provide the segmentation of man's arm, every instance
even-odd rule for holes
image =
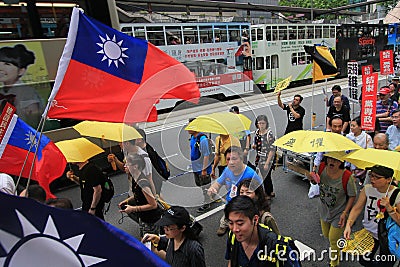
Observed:
[[[300,118],[301,116],[301,114],[297,113],[293,108],[291,103],[289,104],[288,105],[288,106],[291,112],[295,118],[296,119]]]
[[[101,195],[102,190],[101,185],[96,185],[98,186],[93,187],[94,193],[93,191],[93,196],[91,205],[89,211],[89,213],[94,215],[95,213],[96,208],[99,201],[100,201]]]
[[[203,158],[203,165],[201,173],[201,175],[207,175],[207,168],[209,165],[209,155],[205,156]]]
[[[214,195],[218,193],[222,185],[220,183],[216,182],[214,183],[213,183],[207,191],[207,194],[210,196]]]
[[[114,162],[119,170],[124,171],[124,163],[117,158],[114,154],[109,154],[107,157],[109,163]]]
[[[277,95],[278,102],[279,108],[280,106],[283,110],[284,108],[284,106],[281,100],[281,96],[280,98],[281,94],[281,92],[278,92]]]
[[[343,125],[342,129],[342,133],[344,133],[347,128],[349,124],[349,122],[344,122]]]

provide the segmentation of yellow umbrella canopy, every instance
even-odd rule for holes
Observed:
[[[84,138],[77,138],[68,140],[60,141],[55,144],[61,151],[65,157],[68,162],[84,162],[94,156],[105,151],[99,147],[88,140]]]
[[[314,131],[299,130],[287,134],[276,140],[274,143],[275,146],[298,153],[313,152],[321,152],[340,151],[360,149],[362,148],[352,141],[342,135],[330,132]]]
[[[84,121],[72,127],[82,135],[104,139],[118,142],[122,142],[131,140],[139,138],[143,138],[142,137],[139,132],[134,128],[123,123],[98,122],[96,121]]]
[[[211,114],[198,116],[196,119],[189,123],[185,130],[190,130],[199,132],[203,132],[219,134],[230,134],[237,133],[242,131],[249,130],[251,125],[251,120],[245,116],[241,114],[237,114],[230,112],[220,112],[218,113],[213,113]]]
[[[396,151],[382,150],[375,149],[371,148],[361,149],[350,153],[345,156],[344,160],[353,164],[358,168],[363,169],[377,165],[385,166],[394,170],[394,176],[396,179],[400,179],[399,175],[400,173],[400,153]]]

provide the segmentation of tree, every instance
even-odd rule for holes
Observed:
[[[311,8],[311,2],[313,8],[323,9],[327,9],[339,7],[349,4],[347,0],[280,0],[279,5],[281,6],[300,7],[307,8]]]

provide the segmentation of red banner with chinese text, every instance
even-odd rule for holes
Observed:
[[[382,75],[386,75],[393,74],[394,70],[393,61],[394,61],[393,56],[393,51],[391,50],[383,50],[385,51],[380,51],[380,74]]]
[[[363,75],[362,78],[363,82],[362,93],[362,97],[361,120],[361,128],[368,131],[375,131],[376,109],[377,96],[378,78],[378,73],[373,73],[369,75]]]
[[[373,66],[371,65],[364,65],[366,66],[362,66],[362,76],[369,75],[373,73]]]
[[[16,110],[16,108],[9,103],[7,102],[0,116],[0,145],[2,141],[7,129],[12,117]]]

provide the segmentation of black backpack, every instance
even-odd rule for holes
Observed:
[[[107,176],[105,176],[105,181],[102,186],[102,189],[101,198],[105,203],[109,203],[113,197],[115,192],[113,183],[111,179]]]
[[[148,144],[146,146],[147,153],[154,168],[164,179],[168,179],[170,176],[170,170],[168,166],[168,163],[162,158],[159,155],[154,149],[153,147]]]
[[[207,138],[208,144],[209,156],[209,160],[210,164],[213,164],[215,156],[215,146],[212,140],[207,135],[203,133],[199,133],[196,138],[196,141],[195,146],[198,151],[198,152],[201,157],[200,144],[200,140],[202,136],[205,136]]]

